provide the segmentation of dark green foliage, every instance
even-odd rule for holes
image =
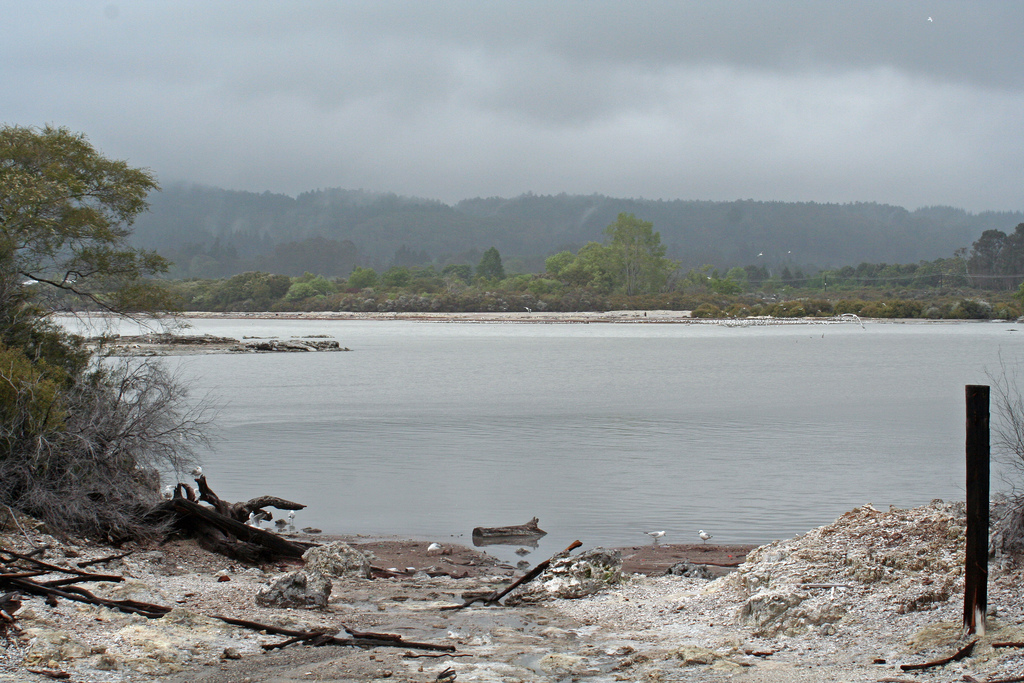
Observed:
[[[393,288],[400,288],[408,286],[412,279],[412,274],[409,268],[404,266],[393,266],[384,273],[381,277],[381,283],[384,287]]]
[[[970,278],[975,287],[986,289],[1015,289],[1024,279],[1024,223],[1020,223],[1013,232],[1008,235],[999,230],[994,229],[986,230],[977,241],[973,243],[968,264]]]
[[[1022,213],[971,213],[948,207],[926,207],[914,211],[873,203],[839,204],[764,202],[659,201],[572,195],[547,196],[528,194],[513,198],[468,199],[451,207],[435,201],[386,194],[333,189],[288,196],[175,185],[152,197],[153,211],[136,221],[136,244],[161,251],[178,262],[175,277],[223,277],[248,270],[280,272],[267,261],[279,244],[300,243],[316,236],[339,244],[349,240],[358,250],[359,264],[381,270],[390,265],[415,266],[479,261],[481,245],[494,245],[501,251],[506,268],[521,258],[531,266],[526,271],[540,271],[545,256],[601,239],[603,229],[621,213],[632,213],[656,224],[669,257],[687,269],[711,262],[725,268],[755,264],[778,273],[784,264],[806,270],[808,264],[830,268],[861,261],[911,263],[934,260],[974,241],[987,229],[1003,230],[1024,221]],[[308,263],[286,272],[295,276],[304,270],[342,276],[317,263]]]
[[[118,312],[145,310],[156,300],[169,308],[170,302],[162,299],[163,290],[153,288],[144,278],[167,270],[167,261],[153,252],[131,248],[128,243],[132,221],[146,208],[146,195],[158,186],[149,171],[129,167],[125,162],[105,159],[88,142],[85,136],[60,128],[0,127],[0,258],[11,272],[24,280],[40,283],[39,296],[48,291],[80,299],[83,303]]]
[[[452,264],[444,267],[441,272],[443,278],[450,276],[457,278],[467,285],[471,282],[473,274],[473,270],[471,266],[467,264]]]
[[[378,282],[378,275],[373,269],[356,266],[352,271],[347,281],[348,288],[360,289],[369,288],[376,286]]]
[[[501,257],[497,249],[493,246],[484,252],[480,262],[477,267],[476,272],[477,276],[485,279],[494,280],[502,280],[505,276],[505,272],[502,264]]]

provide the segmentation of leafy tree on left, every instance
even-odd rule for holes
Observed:
[[[147,207],[146,195],[158,186],[150,172],[102,156],[83,136],[62,128],[0,127],[0,387],[0,503],[42,519],[55,532],[72,532],[120,540],[148,535],[145,512],[158,496],[156,472],[180,471],[194,460],[193,446],[204,441],[205,403],[189,404],[186,389],[159,365],[147,361],[98,363],[80,339],[49,322],[48,315],[71,298],[81,307],[122,315],[162,312],[170,308],[168,296],[147,277],[166,270],[168,263],[156,253],[133,249],[128,243],[133,219]]]
[[[83,135],[48,126],[40,130],[28,127],[8,126],[0,129],[0,253],[5,269],[23,277],[23,283],[37,282],[100,308],[119,313],[167,308],[170,303],[145,277],[166,271],[169,263],[156,253],[132,248],[127,243],[135,217],[147,208],[146,195],[158,187],[150,171],[130,167],[126,162],[107,159],[97,152]]]

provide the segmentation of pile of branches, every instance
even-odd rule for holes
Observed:
[[[0,595],[0,636],[6,635],[9,629],[17,629],[16,614],[26,596],[41,596],[49,607],[56,607],[60,599],[98,606],[151,619],[158,619],[171,612],[172,607],[133,600],[113,600],[100,597],[79,584],[94,582],[124,582],[124,576],[92,573],[83,568],[125,557],[127,553],[81,562],[74,567],[55,565],[33,557],[37,552],[22,554],[0,546],[0,591],[9,591]],[[339,630],[305,632],[222,615],[209,615],[214,618],[230,624],[273,635],[289,636],[286,640],[262,645],[264,650],[279,649],[295,643],[305,643],[317,646],[398,647],[449,652],[455,651],[453,646],[404,640],[400,635],[357,631],[343,626],[349,637],[338,637]]]

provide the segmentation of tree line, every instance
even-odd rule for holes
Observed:
[[[947,256],[992,229],[1003,230],[1024,221],[1024,213],[971,212],[948,207],[930,207],[909,211],[900,207],[870,203],[832,204],[742,201],[726,202],[628,199],[594,195],[523,195],[512,198],[468,199],[449,206],[438,201],[380,193],[332,189],[303,193],[295,197],[269,193],[250,193],[174,184],[151,197],[151,211],[138,216],[132,241],[136,246],[157,250],[172,262],[170,276],[217,278],[255,270],[298,276],[307,270],[331,277],[346,277],[355,265],[383,272],[393,266],[444,268],[451,264],[478,263],[486,246],[499,248],[508,271],[539,272],[547,256],[566,250],[575,253],[587,243],[603,240],[603,230],[623,212],[654,223],[669,257],[686,270],[711,263],[725,269],[753,263],[775,269],[798,266],[807,272],[863,262],[915,263]]]

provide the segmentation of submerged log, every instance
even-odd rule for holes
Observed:
[[[472,534],[474,538],[508,538],[541,537],[548,533],[539,528],[539,518],[533,517],[527,524],[498,527],[477,527],[473,529]]]

